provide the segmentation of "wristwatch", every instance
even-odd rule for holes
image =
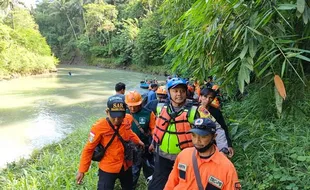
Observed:
[[[229,152],[228,148],[225,147],[221,149],[220,152],[222,152],[227,155],[229,154]]]

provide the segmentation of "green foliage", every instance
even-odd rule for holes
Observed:
[[[49,1],[45,0],[38,5],[34,13],[35,19],[39,26],[40,31],[42,35],[46,37],[48,43],[51,47],[56,56],[64,60],[70,59],[75,54],[77,45],[78,35],[83,32],[85,27],[82,23],[83,23],[83,13],[81,10],[81,5],[79,1],[63,1],[65,0]]]
[[[273,95],[273,84],[268,88],[261,89],[264,83],[260,84],[251,85],[248,89],[249,96],[245,97],[243,101],[229,103],[224,109],[224,114],[229,117],[232,137],[236,151],[233,161],[237,170],[243,189],[257,189],[261,190],[284,189],[309,189],[310,185],[309,181],[310,175],[308,171],[310,162],[310,150],[308,146],[310,142],[309,134],[310,134],[309,122],[310,108],[309,100],[310,88],[308,87],[300,93],[305,93],[305,96],[293,97],[289,97],[289,101],[294,102],[294,107],[298,107],[299,110],[296,109],[291,112],[286,112],[282,119],[275,119],[276,108],[273,105],[273,101],[269,97]],[[298,80],[293,83],[288,85],[290,87],[295,85],[299,85]],[[289,102],[285,102],[284,107],[293,105]]]
[[[118,57],[117,63],[120,64],[125,64],[131,63],[132,59],[132,53],[134,46],[139,30],[138,26],[139,24],[137,19],[126,19],[128,20],[124,20],[120,23],[119,30],[116,35],[113,36],[111,40],[112,48],[112,54],[114,57]]]
[[[178,69],[183,73],[191,69],[194,75],[201,80],[212,73],[218,76],[218,80],[222,82],[222,86],[231,91],[237,87],[243,94],[246,85],[255,80],[259,81],[266,78],[268,83],[272,82],[273,76],[277,74],[286,81],[296,80],[296,78],[305,85],[305,79],[303,67],[308,65],[309,60],[309,47],[310,29],[310,24],[305,24],[310,17],[308,14],[302,14],[304,19],[298,18],[298,14],[310,8],[307,4],[297,1],[298,4],[284,4],[286,1],[247,1],[245,2],[237,0],[231,1],[197,0],[188,11],[181,16],[178,21],[183,24],[182,30],[174,37],[169,40],[166,44],[166,52],[172,52],[174,56],[173,65],[175,70]],[[297,6],[297,18],[294,14]]]
[[[120,11],[119,18],[124,19],[133,18],[137,18],[139,19],[145,16],[147,12],[146,11],[141,0],[137,0],[133,1],[130,1],[126,4],[120,4],[118,7],[118,8]]]
[[[90,35],[96,34],[98,32],[109,32],[115,30],[115,26],[113,22],[114,22],[117,17],[118,12],[117,11],[115,7],[116,6],[105,4],[106,3],[101,3],[99,4],[88,4],[84,6],[86,13],[85,15],[87,24],[87,31],[88,31]]]
[[[160,32],[160,26],[156,24],[159,22],[159,17],[160,19],[159,14],[155,13],[151,15],[146,19],[144,21],[141,28],[136,40],[135,47],[133,54],[134,59],[134,63],[140,65],[140,66],[147,65],[158,65],[163,64],[163,55],[164,49],[162,48],[163,44],[164,37]]]
[[[13,16],[15,29],[11,28],[12,23],[10,17],[5,18],[5,22],[7,25],[0,23],[0,78],[8,77],[12,75],[24,74],[35,74],[44,72],[50,70],[54,70],[57,60],[51,55],[51,51],[44,38],[40,34],[34,21],[29,12],[25,10],[16,9],[9,15]]]

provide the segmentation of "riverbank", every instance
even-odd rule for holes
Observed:
[[[104,58],[101,59],[97,58],[97,59],[93,61],[90,65],[99,67],[103,68],[112,69],[119,69],[126,70],[148,74],[159,75],[166,75],[164,76],[171,74],[171,69],[169,65],[147,65],[141,66],[134,64],[126,65],[126,66],[112,62]]]
[[[227,103],[223,109],[224,116],[230,119],[226,120],[229,124],[235,151],[235,155],[232,160],[236,167],[243,189],[258,189],[262,190],[283,189],[310,189],[310,173],[308,172],[310,169],[310,128],[309,124],[310,108],[310,90],[308,89],[305,93],[307,101],[297,101],[295,106],[301,107],[304,113],[296,111],[292,112],[287,112],[282,119],[275,119],[276,112],[273,104],[268,104],[268,101],[264,101],[269,94],[265,91],[257,91],[258,86],[253,89],[248,91],[249,96],[245,97],[243,101]],[[71,134],[61,142],[50,145],[34,153],[30,160],[23,160],[19,162],[10,164],[7,168],[0,173],[0,186],[8,189],[95,189],[97,181],[97,167],[95,162],[89,172],[86,176],[83,185],[79,186],[75,184],[75,174],[77,170],[80,154],[83,146],[87,139],[91,124],[98,118],[91,118],[86,125],[81,125]],[[140,189],[144,190],[146,186],[143,180],[140,180]],[[114,189],[120,189],[119,185]]]
[[[93,64],[89,65],[79,64],[77,65],[61,64],[57,66],[69,66],[73,67],[76,66],[80,67],[81,66],[90,66],[108,69],[114,69],[121,70],[144,73],[144,74],[159,75],[167,75],[171,72],[170,71],[169,67],[167,65],[159,66],[151,66],[153,65],[143,67],[143,68],[136,65],[122,66],[121,66],[114,64],[103,63],[99,63],[97,64]],[[17,73],[4,75],[0,75],[0,81],[9,80],[18,78],[31,76],[42,75],[51,73],[55,73],[57,72],[57,68],[55,66],[55,68],[47,70],[29,73]]]

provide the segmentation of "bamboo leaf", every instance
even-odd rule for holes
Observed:
[[[300,59],[305,60],[305,61],[310,62],[310,58],[308,58],[308,57],[298,54],[294,57],[296,57]]]
[[[253,71],[253,67],[254,63],[253,58],[249,57],[246,58],[247,62],[246,64],[245,62],[245,66],[251,71]]]
[[[259,77],[260,76],[266,71],[266,69],[270,67],[270,66],[276,58],[280,56],[282,54],[278,53],[280,54],[275,55],[265,66],[258,74],[257,76]]]
[[[237,61],[237,60],[234,61],[229,63],[227,68],[226,69],[227,73],[228,72],[236,65]]]
[[[253,38],[251,41],[250,39],[249,46],[249,52],[251,57],[253,58],[255,56],[257,48],[254,43],[254,42]]]
[[[239,56],[241,60],[242,59],[245,57],[245,56],[248,50],[248,45],[244,46],[242,51]]]
[[[297,5],[295,4],[281,4],[276,8],[279,10],[290,10],[298,8],[297,7]]]
[[[303,13],[305,8],[305,0],[297,0],[297,9],[299,13]]]
[[[255,29],[248,26],[246,27],[248,28],[255,33],[259,35],[264,36],[264,35]]]
[[[284,84],[282,80],[279,76],[280,75],[276,75],[275,74],[274,79],[275,86],[281,97],[285,100],[286,98],[286,92]]]
[[[241,67],[238,74],[238,84],[240,92],[243,93],[244,91],[244,76],[245,74],[243,70],[243,67]]]
[[[310,51],[308,50],[296,48],[283,48],[283,50],[287,50],[298,51],[308,53],[310,53]]]
[[[304,10],[303,16],[303,20],[305,24],[308,24],[308,20],[310,19],[309,17],[310,13],[309,15],[309,9],[307,6]]]
[[[284,75],[285,70],[286,66],[286,61],[285,59],[282,65],[281,76],[282,78]]]

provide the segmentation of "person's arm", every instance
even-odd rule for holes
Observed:
[[[174,164],[173,168],[171,172],[164,188],[164,190],[173,190],[179,183],[179,173],[178,166],[179,160],[179,156],[177,156],[177,157]]]
[[[81,157],[78,171],[76,175],[76,180],[77,184],[81,184],[86,172],[87,172],[90,166],[93,153],[97,145],[100,143],[101,139],[101,134],[99,130],[98,129],[97,125],[101,126],[100,122],[101,123],[99,120],[96,124],[94,124],[90,131],[88,139],[88,141],[82,151],[82,153]]]
[[[224,129],[225,133],[227,139],[228,147],[232,147],[232,141],[229,135],[229,131],[224,119],[224,118],[221,111],[219,109],[218,112],[218,118],[217,122],[220,124],[223,129]]]
[[[101,139],[101,135],[99,131],[98,130],[98,126],[94,125],[91,129],[90,133],[89,134],[88,141],[83,149],[80,161],[79,169],[79,173],[80,172],[84,173],[87,172],[91,163],[92,156],[95,149],[98,144],[100,143]]]
[[[217,146],[220,151],[224,148],[226,148],[228,151],[228,145],[227,136],[226,138],[225,132],[221,126],[220,126],[218,122],[215,122],[216,126],[216,133],[217,135],[215,141],[216,139],[216,144]]]

